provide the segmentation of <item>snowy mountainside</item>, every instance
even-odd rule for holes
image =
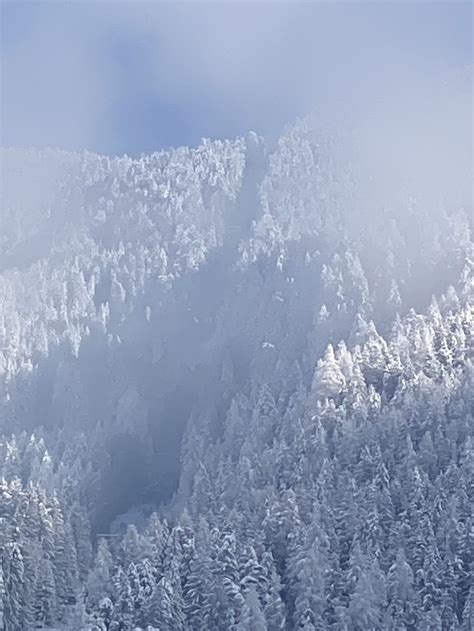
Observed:
[[[474,274],[470,185],[460,164],[456,176],[422,183],[412,173],[377,171],[377,156],[369,162],[356,132],[327,133],[302,120],[287,128],[273,147],[254,134],[231,141],[205,141],[196,149],[178,148],[135,159],[45,150],[3,149],[0,251],[0,484],[1,610],[6,631],[52,627],[102,630],[147,629],[365,629],[469,629],[474,619],[472,577]],[[115,518],[135,513],[140,505],[156,507],[147,522],[116,537]]]

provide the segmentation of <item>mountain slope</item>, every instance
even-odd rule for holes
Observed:
[[[455,177],[425,183],[398,170],[395,177],[367,161],[358,134],[321,132],[304,120],[286,130],[274,148],[255,136],[162,152],[138,159],[4,149],[0,265],[0,420],[3,618],[8,631],[56,625],[100,629],[406,629],[468,629],[472,621],[471,554],[473,471],[473,284],[472,203],[461,166]],[[143,533],[132,526],[123,537],[104,537],[114,517],[141,502],[157,506]]]

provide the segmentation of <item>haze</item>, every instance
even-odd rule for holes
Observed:
[[[3,146],[52,146],[76,150],[85,148],[107,154],[126,153],[134,155],[180,144],[196,145],[202,137],[221,138],[244,134],[251,129],[270,138],[276,138],[284,125],[301,115],[314,111],[323,120],[331,122],[375,110],[385,118],[428,78],[442,78],[464,68],[463,90],[470,91],[471,73],[464,70],[472,61],[472,7],[470,2],[238,2],[120,3],[106,0],[102,2],[1,2],[2,103],[1,130]],[[432,116],[429,102],[424,102],[421,117]]]

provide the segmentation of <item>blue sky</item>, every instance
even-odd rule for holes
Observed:
[[[173,145],[198,143],[202,137],[231,137],[252,130],[273,137],[285,123],[309,111],[317,111],[322,119],[332,120],[337,113],[369,108],[381,94],[402,94],[418,83],[418,78],[435,77],[472,62],[472,6],[470,2],[255,2],[119,2],[110,0],[29,2],[8,0],[1,3],[2,100],[1,129],[2,145],[55,146],[135,155]]]

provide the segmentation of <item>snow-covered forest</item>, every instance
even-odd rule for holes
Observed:
[[[103,631],[282,631],[286,630],[323,631],[470,631],[474,624],[473,550],[474,452],[474,262],[471,175],[464,161],[440,163],[439,177],[424,181],[387,162],[373,175],[383,156],[366,161],[363,133],[322,129],[306,119],[288,127],[273,146],[254,134],[228,141],[204,141],[199,147],[162,151],[137,159],[48,150],[5,149],[2,153],[2,202],[0,224],[0,627],[10,631],[44,628]],[[118,515],[147,506],[147,518],[122,530],[112,526]]]

